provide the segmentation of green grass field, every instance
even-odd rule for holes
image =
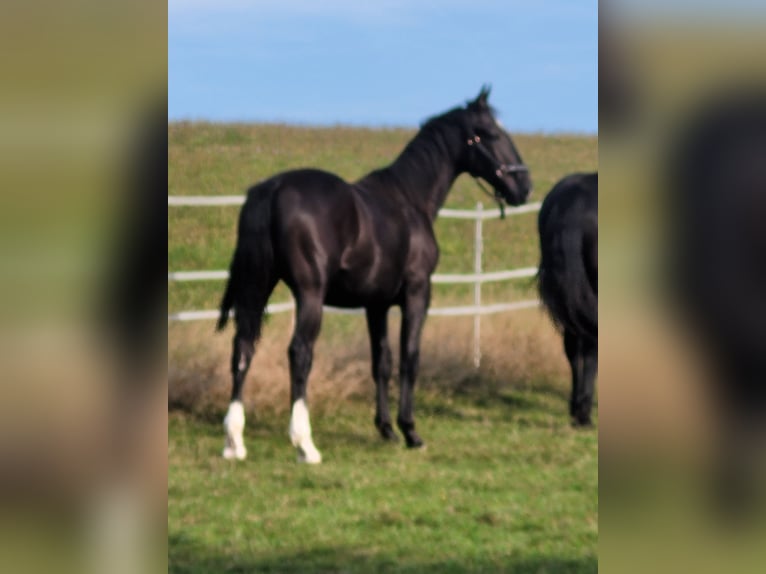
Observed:
[[[482,366],[476,371],[471,362],[472,318],[429,318],[424,333],[414,416],[428,448],[415,452],[379,441],[372,423],[374,408],[364,318],[326,315],[316,351],[309,392],[315,441],[325,461],[317,467],[298,466],[287,436],[288,387],[286,349],[290,334],[289,315],[274,315],[268,322],[246,386],[248,460],[237,464],[220,458],[224,435],[221,423],[229,392],[228,360],[231,333],[214,335],[212,322],[168,325],[170,395],[168,514],[170,571],[177,572],[593,572],[597,571],[597,431],[572,431],[567,422],[568,372],[559,337],[541,311],[531,309],[482,319]],[[391,161],[414,134],[413,130],[321,129],[273,125],[181,124],[169,124],[169,193],[173,195],[231,195],[244,192],[249,185],[284,169],[318,166],[352,180]],[[237,207],[170,208],[168,224],[168,270],[227,269],[235,239]],[[529,201],[537,201],[566,173],[596,169],[598,141],[595,137],[520,135],[513,138],[532,173],[536,191]],[[536,215],[530,214],[484,223],[484,269],[488,271],[533,266],[537,263]],[[435,226],[442,253],[438,273],[469,273],[473,267],[473,222],[440,219]],[[169,283],[168,311],[216,308],[224,285],[220,282]],[[484,285],[483,301],[510,301],[536,296],[530,280]],[[494,208],[469,177],[458,179],[445,207],[470,208],[481,200],[487,209]],[[471,286],[436,286],[433,307],[472,303]],[[397,318],[392,314],[391,340],[397,364]],[[289,295],[280,285],[271,302],[285,301]],[[392,405],[396,404],[396,373],[392,382]]]
[[[597,567],[597,437],[594,431],[573,431],[562,414],[567,397],[536,392],[487,394],[480,392],[446,396],[431,391],[419,396],[419,425],[428,445],[422,452],[380,442],[373,431],[371,405],[352,400],[332,416],[314,417],[314,437],[326,460],[319,466],[298,465],[286,437],[286,418],[272,416],[252,421],[246,434],[250,458],[241,464],[221,459],[221,425],[175,414],[170,420],[169,559],[173,572],[360,572],[448,573],[453,572],[595,572]]]

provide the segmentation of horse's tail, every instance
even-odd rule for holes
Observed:
[[[556,326],[582,335],[597,336],[597,297],[586,255],[589,246],[582,228],[574,225],[546,225],[542,210],[539,227],[541,250],[541,257],[537,277],[538,291],[541,299]]]
[[[217,324],[217,331],[223,330],[226,325],[232,308],[236,311],[238,327],[246,322],[251,324],[255,335],[259,335],[261,318],[276,280],[275,276],[274,257],[271,235],[272,201],[279,184],[276,179],[272,178],[253,187],[248,192],[248,196],[240,213],[237,244],[231,264],[228,282],[220,306],[220,314]]]
[[[231,277],[232,274],[230,270],[230,275],[220,306],[220,314],[216,326],[216,331],[222,331],[227,324],[229,318],[229,314],[234,305],[234,300],[232,280]],[[233,260],[231,266],[232,270],[234,266],[234,261]]]

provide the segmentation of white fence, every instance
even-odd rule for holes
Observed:
[[[531,300],[483,305],[481,301],[481,285],[484,283],[534,277],[537,272],[537,267],[520,268],[511,270],[482,273],[483,236],[483,221],[500,217],[500,210],[483,210],[482,204],[478,203],[475,210],[441,209],[438,215],[443,218],[475,220],[474,263],[474,273],[466,274],[432,274],[432,282],[439,284],[474,284],[474,302],[472,306],[429,308],[429,315],[438,316],[474,316],[474,363],[477,368],[481,360],[480,341],[481,316],[491,314],[535,307],[539,305],[539,300]],[[245,196],[168,196],[168,206],[234,206],[244,204]],[[228,278],[228,271],[222,270],[212,271],[184,271],[168,272],[168,281],[197,281],[224,280]],[[219,310],[203,310],[201,311],[183,311],[167,315],[169,321],[188,321],[218,319]],[[541,205],[539,202],[505,209],[506,216],[510,216],[539,211]],[[271,314],[292,311],[295,307],[293,301],[267,305],[267,312]],[[325,306],[325,311],[331,313],[354,314],[364,313],[362,309],[347,309]]]

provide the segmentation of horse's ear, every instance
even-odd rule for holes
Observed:
[[[475,101],[475,103],[484,106],[488,106],[488,100],[491,90],[491,84],[484,84],[481,89],[480,92]]]

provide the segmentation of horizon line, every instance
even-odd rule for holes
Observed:
[[[198,118],[168,118],[168,125],[175,124],[240,125],[280,126],[313,129],[343,128],[348,129],[389,130],[418,130],[421,125],[409,125],[390,123],[373,124],[341,121],[333,122],[312,122],[277,120],[229,120]],[[598,136],[598,127],[595,131],[571,129],[552,129],[539,128],[527,129],[507,129],[515,134],[536,135],[561,135],[584,136]]]

